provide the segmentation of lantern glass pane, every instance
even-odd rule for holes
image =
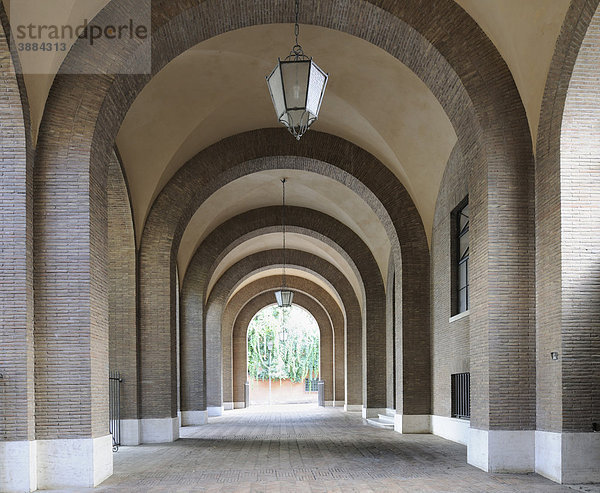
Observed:
[[[309,72],[311,61],[289,61],[287,62],[281,62],[281,68],[286,106],[288,110],[293,109],[305,108]]]
[[[270,91],[273,103],[278,119],[281,119],[281,116],[286,112],[284,98],[282,81],[281,76],[280,64],[278,64],[275,68],[271,74],[267,79],[267,81]]]
[[[279,291],[276,291],[275,294],[278,306],[281,307],[287,307],[291,306],[293,298],[293,292],[288,290],[283,290]]]
[[[306,109],[316,118],[319,112],[323,94],[325,85],[327,81],[327,76],[321,71],[317,65],[311,62],[310,75]]]

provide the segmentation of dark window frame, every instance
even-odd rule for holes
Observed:
[[[470,401],[470,373],[468,372],[451,374],[451,417],[461,419],[470,419],[471,402]]]
[[[470,304],[469,261],[470,245],[470,236],[467,237],[467,247],[461,256],[460,251],[460,241],[462,237],[469,234],[470,224],[468,195],[456,206],[451,215],[451,264],[451,316],[459,315],[469,310]],[[465,278],[462,281],[459,271],[464,264]],[[464,306],[461,306],[461,291],[465,291],[465,299]],[[461,226],[461,219],[466,218],[466,223]]]

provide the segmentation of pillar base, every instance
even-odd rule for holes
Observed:
[[[179,420],[176,416],[175,418],[149,418],[140,420],[141,436],[141,443],[166,443],[176,441],[179,437]]]
[[[220,416],[222,415],[224,411],[224,407],[222,406],[208,406],[207,408],[208,416],[211,417],[215,417]]]
[[[233,410],[234,408],[234,402],[224,402],[223,405],[224,410]]]
[[[334,402],[334,407],[344,407],[345,405],[345,401],[341,400],[337,400],[335,401]]]
[[[113,474],[112,435],[107,435],[99,438],[41,440],[37,440],[37,476],[39,489],[82,488],[90,488],[98,485]]]
[[[208,413],[205,409],[200,411],[181,411],[181,420],[182,426],[196,426],[203,425],[207,424],[208,420]]]
[[[566,433],[535,431],[535,472],[554,481],[564,484],[600,483],[600,470],[598,466],[600,462],[600,433]]]
[[[0,442],[0,491],[10,493],[28,493],[38,489],[37,470],[37,441],[13,441],[11,442]]]
[[[141,429],[140,420],[136,419],[122,419],[120,425],[121,429],[121,433],[120,437],[121,445],[126,446],[135,446],[141,444]]]
[[[487,472],[498,473],[520,473],[533,472],[535,468],[535,432],[531,430],[520,431],[504,430],[483,430],[470,428],[468,441],[467,458],[468,463]]]
[[[349,412],[362,412],[363,407],[359,404],[344,404],[344,411]]]
[[[240,401],[242,402],[235,402],[233,403],[234,407],[234,409],[241,409],[246,408],[246,405],[244,401]]]
[[[325,407],[334,407],[335,405],[335,401],[327,400],[324,402]]]
[[[386,408],[374,408],[362,407],[362,415],[363,419],[373,418],[377,418],[380,414],[386,414]]]
[[[430,415],[412,415],[398,414],[398,413],[394,415],[394,431],[404,434],[426,434],[431,432],[431,419]]]

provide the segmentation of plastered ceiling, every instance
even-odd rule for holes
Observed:
[[[286,55],[291,45],[292,26],[275,24],[252,27],[226,33],[208,40],[185,52],[166,66],[148,85],[133,104],[118,135],[117,142],[129,183],[138,239],[153,199],[183,163],[209,145],[231,135],[254,129],[277,126],[264,78],[273,67],[277,57]],[[340,32],[313,26],[301,26],[301,41],[305,49],[331,76],[320,118],[314,129],[340,136],[371,152],[399,178],[415,201],[429,238],[438,187],[450,152],[456,141],[454,130],[439,104],[422,82],[403,65],[386,53],[362,40]],[[570,0],[456,0],[475,20],[495,45],[511,70],[525,107],[534,145],[544,87],[556,40]],[[333,216],[347,225],[367,243],[385,277],[390,246],[382,227],[359,198],[347,190],[308,175],[290,184],[290,204],[313,208]],[[179,267],[184,271],[195,248],[204,237],[221,222],[248,209],[280,203],[276,173],[259,180],[252,177],[224,189],[208,201],[194,217],[184,235],[178,259]],[[21,0],[34,8],[47,8],[49,20],[57,24],[79,25],[82,19],[92,19],[109,0]],[[65,55],[60,53],[46,61],[48,75],[25,74],[34,139],[54,75]],[[10,17],[10,0],[2,1]]]
[[[179,270],[183,277],[193,254],[197,247],[214,228],[225,221],[245,211],[268,206],[281,206],[282,200],[280,179],[285,176],[288,181],[286,185],[286,204],[293,206],[311,208],[335,218],[357,234],[367,244],[379,266],[383,279],[387,274],[387,264],[390,253],[390,244],[384,228],[370,207],[348,188],[332,179],[313,173],[290,170],[280,171],[274,170],[252,174],[234,181],[218,190],[196,211],[183,235],[178,254],[178,262]]]
[[[298,234],[291,233],[286,235],[287,248],[306,252],[326,260],[343,273],[350,283],[361,306],[363,301],[363,294],[361,290],[361,281],[354,273],[350,265],[342,255],[330,246],[314,238]],[[220,276],[237,262],[250,255],[263,251],[279,249],[282,245],[282,234],[269,233],[249,240],[236,247],[224,257],[212,276],[208,285],[207,300]]]
[[[337,303],[344,314],[343,304],[337,291],[322,277],[314,273],[294,268],[288,268],[286,271],[286,275],[295,276],[309,280],[325,290]],[[241,289],[258,280],[272,276],[282,276],[283,272],[282,268],[269,268],[248,276],[239,283],[232,292],[229,299],[233,298]]]

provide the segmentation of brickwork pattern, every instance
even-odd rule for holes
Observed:
[[[308,235],[325,242],[338,251],[344,256],[364,285],[363,304],[366,308],[366,314],[363,318],[365,325],[363,330],[372,346],[366,350],[372,352],[370,365],[366,366],[366,385],[370,390],[370,394],[365,398],[374,403],[373,407],[385,407],[384,401],[377,405],[377,399],[381,400],[386,383],[380,369],[382,361],[376,357],[381,352],[380,341],[384,341],[384,311],[385,297],[381,275],[372,253],[360,238],[346,226],[332,218],[316,211],[295,207],[288,207],[286,213],[287,231]],[[183,308],[185,313],[183,329],[186,338],[198,339],[200,335],[194,329],[202,319],[202,301],[205,297],[208,281],[219,263],[232,249],[253,237],[264,234],[281,231],[281,207],[268,207],[250,211],[229,220],[212,232],[198,248],[191,262],[185,277],[183,286],[184,298]],[[208,405],[220,405],[221,361],[211,348],[220,347],[220,338],[215,340],[215,334],[207,333],[207,383]],[[189,370],[184,368],[182,374],[190,374],[193,379],[194,371],[190,366]],[[194,357],[196,350],[189,350],[189,354]],[[215,388],[211,388],[211,382],[215,382]],[[198,392],[192,390],[196,396]]]
[[[261,309],[273,304],[275,297],[275,289],[257,295],[246,304],[239,313],[235,320],[232,333],[233,379],[233,402],[244,402],[244,383],[248,380],[247,357],[247,330],[252,319]],[[309,296],[301,292],[294,292],[294,305],[305,308],[316,320],[319,328],[320,336],[320,373],[319,378],[325,382],[324,390],[325,394],[325,400],[329,401],[333,400],[334,378],[334,334],[330,319],[322,306]]]
[[[563,360],[553,361],[549,356],[551,351],[563,352],[563,319],[563,309],[565,305],[563,298],[562,214],[561,153],[561,134],[568,90],[579,51],[590,23],[598,6],[598,0],[578,0],[572,2],[563,24],[549,71],[543,99],[536,153],[536,287],[537,385],[537,430],[563,432],[563,400],[560,396],[571,398],[570,394],[563,394]],[[581,228],[578,232],[578,238],[585,242],[590,233]],[[584,138],[593,137],[589,128],[581,131]],[[571,107],[584,109],[585,103],[583,99]],[[582,196],[581,205],[585,207],[591,205]],[[588,429],[588,422],[581,429]],[[588,402],[589,395],[582,402]],[[584,68],[583,74],[590,69]]]
[[[343,402],[345,398],[345,317],[339,304],[327,291],[317,284],[307,279],[289,275],[285,278],[287,285],[296,292],[301,292],[311,297],[319,303],[326,312],[333,329],[334,337],[334,382],[335,386],[334,399]],[[222,320],[223,364],[223,401],[228,402],[233,402],[233,380],[232,369],[233,363],[232,354],[232,335],[233,325],[241,309],[247,304],[248,300],[260,293],[278,288],[281,284],[281,276],[269,276],[257,280],[239,290],[228,302],[224,311]]]
[[[22,77],[17,75],[19,70],[13,59],[7,34],[9,30],[8,21],[4,8],[0,4],[0,85],[2,89],[0,96],[0,202],[0,371],[0,440],[33,440],[35,430],[34,401],[33,267],[32,194],[32,179],[33,151],[31,140],[28,103]],[[18,65],[18,55],[14,54],[14,59]]]
[[[482,194],[496,186],[504,168],[528,167],[531,149],[526,149],[527,126],[516,88],[505,64],[490,42],[467,14],[450,0],[439,0],[432,5],[428,16],[423,16],[420,2],[382,2],[379,8],[364,2],[350,2],[342,11],[335,2],[321,2],[319,8],[307,9],[307,22],[343,30],[372,42],[396,56],[426,82],[454,122],[465,157],[473,150],[475,179],[481,187],[470,187],[483,198],[474,201],[482,212],[479,228],[482,240],[477,246],[481,248],[481,279],[487,279],[488,265],[486,258],[501,259],[488,270],[496,275],[491,284],[500,282],[500,272],[519,280],[518,271],[528,279],[528,264],[513,266],[504,241],[498,241],[496,250],[487,255],[487,222],[502,231],[516,217],[526,217],[521,183],[523,176],[509,175],[513,181],[503,189],[517,192],[505,201],[491,193],[494,216],[488,222],[487,203]],[[100,167],[130,103],[149,78],[69,77],[58,76],[41,130],[64,129],[60,139],[42,143],[38,157],[42,163],[61,163],[62,149],[78,156],[77,163],[88,163],[91,170]],[[256,4],[252,16],[237,11],[234,4],[211,9],[212,2],[159,2],[153,10],[154,38],[153,60],[156,71],[185,49],[210,36],[257,22],[289,21],[289,14],[277,1]],[[502,293],[506,298],[490,316],[487,310],[487,283],[474,290],[482,314],[473,321],[479,337],[471,341],[474,353],[481,356],[483,371],[476,367],[479,387],[476,398],[481,405],[481,425],[486,425],[489,394],[485,369],[490,349],[497,352],[505,341],[495,337],[487,339],[489,323],[509,338],[522,332],[529,315],[526,301],[506,319],[502,317],[515,299],[528,300],[528,280],[522,280],[523,289],[514,289],[514,284],[507,283]],[[409,242],[401,252],[407,261],[403,267],[403,327],[415,328],[414,335],[403,340],[425,348],[428,344],[429,304],[420,305],[429,295],[429,268],[427,255],[412,250]],[[418,412],[429,412],[429,361],[417,358],[403,381],[414,401],[402,402],[402,407]],[[157,380],[161,369],[173,380],[173,354],[157,352],[147,334],[142,334],[142,348],[153,352],[141,362],[148,395],[169,389]],[[106,65],[131,62],[126,53],[114,57],[89,53],[80,43],[71,51],[66,64],[79,56]],[[525,367],[506,364],[495,366],[490,382],[500,386],[513,381],[510,377]],[[173,337],[173,317],[168,315],[166,323],[147,323],[146,330]],[[154,300],[148,292],[148,306],[142,309],[142,318],[155,300],[164,313],[172,301],[172,292],[164,292]],[[509,414],[501,402],[495,402],[498,423]],[[389,208],[385,207],[392,218],[405,217],[406,208]],[[410,228],[395,227],[398,232],[412,239],[419,236]],[[151,261],[150,265],[166,274],[168,284],[174,279],[169,270]],[[513,400],[516,406],[529,403],[527,389],[525,395]],[[167,364],[166,368],[152,368],[152,360]],[[178,236],[163,230],[166,240]],[[171,255],[159,257],[167,266]],[[102,15],[109,15],[113,6],[109,5]],[[363,174],[370,175],[371,169],[364,165]],[[152,281],[148,273],[141,284]],[[461,40],[461,43],[447,43],[447,39]],[[481,133],[476,117],[484,128]],[[489,160],[484,161],[484,148]],[[415,270],[414,278],[407,269]]]
[[[134,419],[138,417],[137,331],[136,308],[136,252],[134,231],[129,196],[119,161],[116,154],[108,164],[107,198],[108,202],[108,241],[109,263],[109,366],[111,371],[119,371],[123,381],[121,385],[121,419]]]
[[[469,350],[469,315],[449,323],[452,312],[452,290],[451,271],[455,261],[451,255],[452,228],[451,215],[456,206],[468,195],[468,167],[460,152],[459,148],[455,147],[450,157],[442,180],[435,211],[431,250],[432,310],[432,413],[436,415],[450,417],[451,413],[451,374],[470,371]]]
[[[562,344],[559,350],[559,364],[562,368],[562,430],[566,432],[593,431],[592,423],[600,423],[600,389],[597,384],[600,380],[600,92],[598,82],[600,78],[600,6],[591,20],[577,58],[569,85],[562,122],[560,153],[561,199],[561,266],[562,296],[561,319]],[[548,353],[538,356],[548,360]]]
[[[347,382],[362,382],[362,369],[360,365],[361,317],[360,308],[355,294],[350,284],[340,271],[328,262],[314,255],[305,252],[294,250],[287,250],[287,264],[301,270],[309,271],[326,281],[338,294],[342,301],[347,320],[347,328],[346,337],[348,349],[347,353],[349,361],[347,371]],[[237,286],[246,278],[251,275],[267,268],[282,266],[277,260],[283,258],[283,250],[269,250],[251,255],[236,263],[221,276],[210,295],[207,305],[206,331],[221,330],[221,321],[226,302]],[[362,404],[362,388],[348,388],[348,404]],[[355,354],[355,360],[349,360]]]

